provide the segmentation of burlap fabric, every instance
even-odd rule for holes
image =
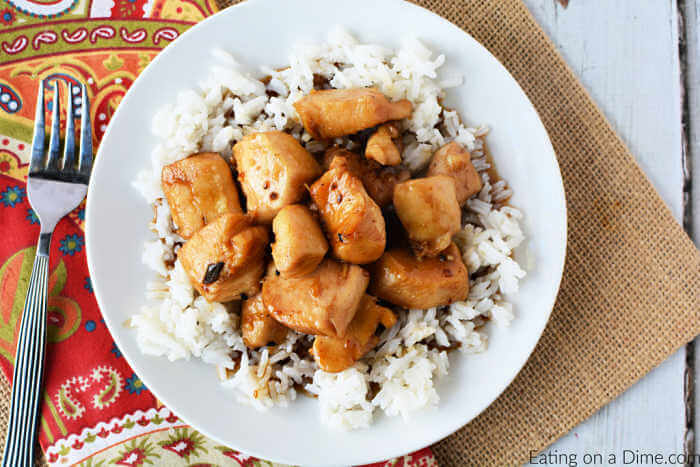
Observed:
[[[563,175],[568,207],[568,242],[567,259],[560,293],[549,324],[530,360],[510,387],[484,413],[461,430],[433,447],[441,465],[520,465],[528,460],[530,451],[541,450],[624,391],[628,387],[700,332],[700,255],[595,104],[520,0],[481,0],[445,1],[429,0],[416,2],[439,14],[466,30],[495,55],[518,81],[538,111],[552,140]]]
[[[561,290],[549,324],[531,359],[508,389],[485,412],[462,429],[433,447],[441,466],[462,465],[513,465],[527,462],[530,451],[540,451],[618,395],[700,332],[700,255],[636,163],[633,157],[520,0],[417,0],[419,4],[443,16],[471,34],[503,63],[527,94],[541,116],[557,153],[567,195],[569,232],[567,258]],[[0,389],[0,418],[6,423],[8,393],[3,385]]]

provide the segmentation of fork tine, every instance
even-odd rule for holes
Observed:
[[[62,171],[73,171],[75,164],[75,125],[73,112],[73,85],[69,81],[68,86],[68,95],[66,121],[65,135],[64,150]]]
[[[80,161],[79,172],[83,175],[89,176],[91,171],[93,161],[92,140],[92,133],[90,115],[90,107],[87,89],[84,83],[81,83],[82,96],[81,115],[80,155]]]
[[[49,144],[49,151],[47,163],[47,169],[52,170],[59,170],[60,146],[60,125],[59,82],[54,79],[54,93],[53,100],[51,132]]]
[[[45,132],[44,97],[44,81],[40,80],[39,86],[36,111],[35,116],[35,122],[33,139],[32,144],[32,150],[30,168],[30,173],[36,170],[43,169],[45,144]]]

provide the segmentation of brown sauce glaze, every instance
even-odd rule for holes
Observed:
[[[486,160],[490,167],[485,171],[489,176],[490,184],[493,185],[497,182],[503,180],[498,171],[492,154],[484,138],[482,136],[483,146],[483,152]],[[510,206],[510,197],[493,203],[499,207],[506,206]]]

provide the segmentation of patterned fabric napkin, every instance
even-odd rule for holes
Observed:
[[[11,379],[18,330],[39,231],[38,220],[26,197],[26,180],[38,84],[43,79],[68,82],[84,81],[89,89],[95,143],[99,142],[118,104],[132,82],[157,53],[191,25],[218,11],[214,0],[7,0],[0,8],[0,192],[0,330],[0,365],[6,378]],[[84,202],[56,227],[51,246],[48,310],[48,342],[45,383],[39,441],[50,465],[66,465],[272,465],[213,442],[184,423],[153,396],[125,361],[100,316],[86,265],[83,230],[85,207]],[[429,466],[438,464],[428,448],[378,465]],[[8,413],[0,413],[0,418],[6,425]],[[6,390],[0,392],[0,397],[9,398]]]

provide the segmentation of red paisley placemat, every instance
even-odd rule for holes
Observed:
[[[6,378],[11,378],[18,330],[40,226],[26,196],[26,181],[37,87],[41,79],[86,83],[90,92],[94,142],[98,144],[116,107],[133,80],[158,52],[191,25],[218,11],[213,0],[7,0],[0,8],[0,203],[0,367]],[[58,225],[54,233],[51,250],[48,308],[49,317],[47,362],[39,440],[49,464],[56,465],[237,465],[271,465],[220,445],[187,426],[153,396],[125,361],[103,322],[94,297],[85,257],[83,226],[85,209],[83,203]],[[427,466],[438,465],[429,448],[379,465]],[[9,394],[4,380],[0,387],[0,420],[6,425]]]

